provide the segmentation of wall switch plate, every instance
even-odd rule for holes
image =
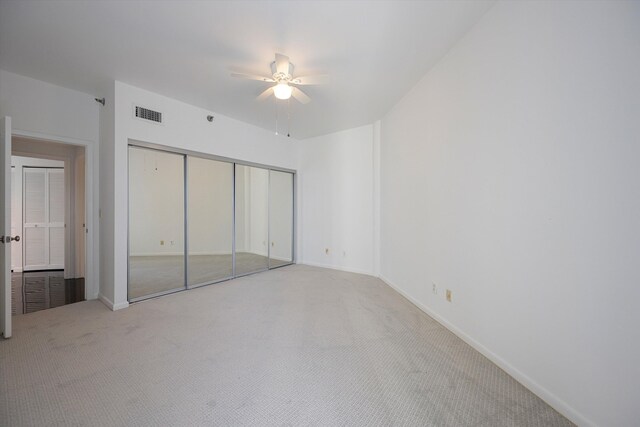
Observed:
[[[449,302],[453,301],[452,300],[452,291],[448,289],[446,291],[446,300]]]

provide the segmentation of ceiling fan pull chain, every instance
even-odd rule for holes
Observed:
[[[276,128],[275,135],[278,135],[278,106],[277,101],[274,97],[274,101],[276,116]]]
[[[290,103],[290,99],[291,98],[287,99],[287,116],[288,122],[287,124],[288,128],[287,137],[290,137],[291,117]]]

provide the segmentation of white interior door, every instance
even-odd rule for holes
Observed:
[[[7,117],[0,118],[0,175],[2,179],[0,186],[0,202],[2,205],[0,208],[0,237],[3,241],[0,244],[0,333],[6,338],[11,337],[11,240],[11,236],[5,235],[10,232],[11,220],[11,119]]]
[[[13,165],[11,168],[11,211],[11,236],[22,236],[22,208],[21,204],[22,200],[22,180],[20,175],[22,168],[17,168]],[[22,246],[19,242],[11,244],[11,272],[22,272]]]
[[[64,235],[65,197],[64,170],[47,168],[23,167],[23,197],[24,203],[23,212],[24,218],[23,222],[24,230],[23,259],[24,271],[55,269],[64,269]]]

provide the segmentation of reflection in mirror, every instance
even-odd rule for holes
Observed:
[[[290,173],[271,170],[269,184],[269,195],[270,199],[269,204],[270,213],[269,211],[270,259],[270,268],[276,267],[292,263],[293,259],[293,174]]]
[[[265,169],[236,164],[235,168],[236,190],[235,198],[236,204],[235,208],[236,220],[235,235],[236,239],[235,246],[236,250],[235,257],[235,276],[268,269],[268,207],[269,171]]]
[[[233,273],[232,247],[233,229],[233,164],[201,158],[189,156],[187,162],[188,190],[188,286],[192,287],[213,282],[232,277]]]
[[[129,148],[129,299],[134,300],[139,298],[181,289],[185,287],[184,260],[184,156],[165,152],[134,147]]]

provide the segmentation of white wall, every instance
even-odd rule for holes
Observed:
[[[640,271],[636,265],[640,255],[640,77],[640,2],[499,2],[477,25],[381,122],[381,271],[383,278],[461,335],[570,418],[581,425],[623,426],[636,424],[640,418],[640,346],[637,329],[640,324]],[[453,303],[444,301],[446,288],[453,290]],[[432,282],[438,286],[438,295],[432,294]]]
[[[130,238],[129,251],[132,256],[174,255],[184,255],[184,157],[179,155],[152,150],[134,148],[129,150],[129,160]]]
[[[127,173],[127,145],[130,140],[134,140],[259,163],[293,169],[297,167],[297,147],[294,139],[277,136],[270,132],[217,114],[213,123],[207,122],[206,117],[211,112],[170,98],[116,81],[111,94],[111,88],[106,89],[107,107],[112,97],[115,101],[113,111],[106,109],[102,118],[101,167],[109,169],[102,175],[107,182],[102,190],[105,194],[101,204],[103,219],[103,237],[109,241],[103,244],[107,254],[102,265],[112,271],[103,275],[101,286],[102,300],[116,309],[127,306]],[[133,118],[133,104],[161,111],[165,122],[160,125]],[[113,114],[113,125],[111,128],[111,114]]]
[[[100,109],[99,124],[100,143],[99,148],[99,157],[101,178],[100,183],[100,199],[99,203],[101,247],[100,254],[100,283],[99,298],[108,306],[114,307],[114,269],[116,256],[114,235],[115,231],[115,178],[117,174],[126,174],[126,165],[120,165],[120,169],[116,171],[114,162],[115,156],[115,82],[103,89],[101,94],[105,100],[105,105]],[[127,303],[123,303],[120,307],[126,307]]]
[[[233,165],[229,163],[193,157],[189,157],[188,174],[189,184],[188,188],[189,206],[189,253],[196,255],[230,254],[232,249],[233,221]]]
[[[269,222],[270,243],[269,254],[271,258],[283,261],[287,261],[292,259],[292,253],[293,243],[292,239],[293,229],[293,195],[294,187],[292,174],[271,170],[269,178]]]
[[[302,250],[299,254],[303,263],[340,269],[368,274],[374,274],[373,216],[374,188],[373,156],[374,152],[374,128],[372,124],[358,128],[300,141],[300,165],[298,198],[300,206],[300,217],[299,232]]]
[[[245,246],[244,250],[248,252],[264,256],[268,256],[268,239],[269,233],[268,229],[269,185],[269,173],[267,169],[253,168],[247,168],[249,179],[245,181],[245,185],[249,184],[245,189],[245,195],[248,194],[249,198],[245,200],[245,225],[248,218],[250,225],[250,243],[249,250]]]
[[[91,95],[47,83],[2,70],[0,70],[0,116],[11,116],[13,131],[20,130],[51,136],[57,136],[96,142],[98,141],[98,112],[99,106]]]
[[[5,71],[0,69],[0,116],[12,116],[13,135],[56,142],[87,145],[88,160],[85,165],[87,173],[85,183],[91,188],[93,196],[90,200],[86,200],[87,212],[86,222],[88,229],[86,244],[91,247],[93,259],[87,260],[86,283],[86,299],[96,298],[98,293],[99,255],[98,211],[99,186],[98,159],[99,123],[99,105],[94,100],[92,95],[61,87]]]

